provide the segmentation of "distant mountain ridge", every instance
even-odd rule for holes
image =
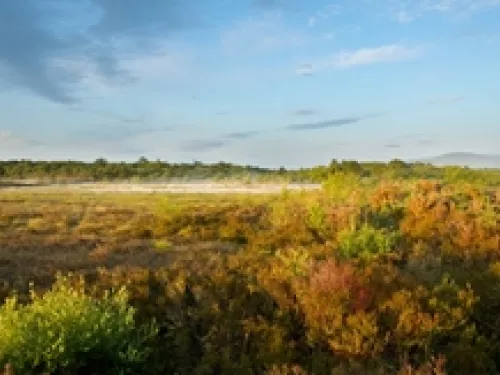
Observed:
[[[463,152],[456,152],[452,153],[448,153],[433,157],[419,160],[431,164],[438,166],[466,166],[472,168],[483,168],[500,169],[500,154],[496,155],[486,154],[479,154]]]

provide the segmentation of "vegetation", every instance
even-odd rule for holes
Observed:
[[[37,295],[35,291],[31,290],[31,302],[27,305],[19,305],[18,300],[15,296],[7,299],[0,311],[0,327],[2,334],[0,341],[1,365],[11,365],[18,373],[30,374],[34,372],[65,373],[74,371],[92,373],[104,367],[107,373],[134,373],[147,357],[146,343],[156,334],[156,327],[152,325],[145,327],[137,327],[134,320],[135,309],[127,305],[127,294],[123,287],[113,295],[107,294],[97,300],[85,294],[85,282],[80,278],[74,286],[68,278],[58,277],[52,289],[41,296]]]
[[[400,160],[394,160],[388,163],[361,163],[349,160],[341,161],[332,160],[328,165],[294,170],[288,170],[283,167],[276,169],[269,169],[252,166],[241,166],[223,162],[212,164],[204,164],[198,161],[191,163],[170,163],[160,160],[150,161],[143,157],[137,161],[129,163],[121,162],[112,162],[102,158],[97,159],[93,162],[65,161],[55,161],[49,162],[43,161],[21,160],[0,161],[0,181],[9,182],[30,179],[42,183],[53,182],[112,181],[123,180],[129,181],[214,179],[234,179],[247,182],[258,181],[322,182],[330,176],[337,174],[345,174],[378,179],[383,178],[410,179],[419,178],[443,180],[450,183],[460,181],[470,183],[491,184],[500,185],[500,170],[478,170],[456,167],[438,168],[429,164],[419,163],[406,163]]]
[[[56,192],[0,190],[0,296],[5,302],[0,311],[0,330],[8,333],[0,338],[0,364],[13,374],[33,373],[254,374],[500,374],[500,188],[496,171],[464,171],[454,174],[425,166],[426,173],[442,174],[440,178],[420,178],[419,166],[397,165],[383,168],[409,168],[412,172],[373,175],[335,170],[327,173],[321,191],[295,192],[264,196],[196,196],[143,194],[69,193],[60,196]]]

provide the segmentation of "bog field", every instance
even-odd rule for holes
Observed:
[[[0,187],[0,332],[0,367],[13,374],[358,374],[499,374],[500,370],[500,189],[497,183],[474,183],[426,178],[385,178],[376,180],[340,172],[315,185],[244,185],[182,190],[108,184],[71,187]]]

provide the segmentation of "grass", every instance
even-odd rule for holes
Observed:
[[[63,194],[49,190],[28,190],[0,190],[0,279],[7,280],[9,285],[24,289],[29,280],[48,284],[57,270],[66,270],[92,273],[99,267],[111,268],[122,265],[156,268],[168,265],[178,257],[191,252],[217,250],[237,247],[215,238],[208,240],[198,238],[193,234],[190,225],[179,229],[175,239],[169,239],[162,235],[155,235],[164,225],[160,221],[173,215],[181,217],[203,215],[212,210],[230,210],[232,206],[250,207],[270,201],[272,196],[201,194],[100,193],[65,190]]]

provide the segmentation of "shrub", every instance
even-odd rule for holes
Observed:
[[[282,264],[283,268],[287,271],[293,276],[304,276],[309,269],[311,262],[311,256],[309,250],[302,248],[297,249],[277,250],[275,254]]]
[[[443,350],[442,342],[451,345],[465,338],[464,334],[474,328],[471,324],[471,316],[477,300],[470,286],[461,289],[454,281],[444,274],[441,282],[431,288],[427,288],[421,285],[409,290],[403,288],[398,290],[385,302],[380,304],[379,308],[383,318],[385,329],[390,335],[391,346],[400,354],[423,354],[425,360],[437,349]]]
[[[329,176],[326,181],[323,182],[322,186],[324,191],[328,197],[328,199],[334,202],[340,202],[344,203],[350,199],[350,198],[355,200],[356,194],[360,193],[359,189],[362,183],[362,179],[356,174],[341,172],[343,173],[337,173]]]
[[[355,268],[348,264],[341,264],[328,260],[319,264],[312,269],[309,279],[299,293],[299,301],[308,329],[308,338],[311,344],[322,342],[326,342],[331,352],[335,357],[343,359],[371,358],[379,354],[383,348],[384,341],[379,337],[376,316],[367,309],[370,297],[366,288],[358,279]]]
[[[91,298],[85,291],[85,283],[82,277],[76,280],[58,275],[56,281],[51,290],[42,295],[37,295],[31,287],[30,302],[26,305],[20,305],[16,296],[9,297],[0,309],[0,368],[8,365],[17,374],[28,374],[46,372],[53,374],[64,373],[135,373],[147,359],[149,351],[147,343],[156,334],[156,327],[153,323],[138,327],[134,318],[135,310],[127,304],[128,295],[124,287],[112,293],[107,293],[100,299]]]
[[[400,237],[398,233],[396,232],[377,229],[365,223],[361,228],[352,230],[352,229],[341,231],[338,236],[339,244],[339,251],[341,256],[345,258],[369,258],[378,255],[386,254],[394,251]]]

